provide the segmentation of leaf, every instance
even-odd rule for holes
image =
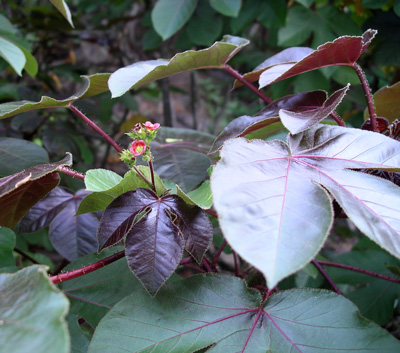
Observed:
[[[299,93],[281,98],[273,102],[254,117],[246,116],[242,116],[233,120],[227,125],[214,142],[210,152],[212,154],[222,147],[223,143],[229,139],[237,137],[242,137],[254,132],[265,127],[276,123],[281,120],[284,125],[294,133],[297,133],[319,122],[328,116],[337,106],[341,101],[348,88],[348,86],[338,91],[328,98],[326,92],[320,90],[316,91]]]
[[[69,330],[71,338],[71,353],[78,353],[87,352],[89,345],[90,341],[88,337],[84,334],[79,325],[78,321],[78,317],[70,313],[67,317],[68,327],[69,325]]]
[[[138,188],[151,188],[135,171],[130,171],[125,174],[124,179],[115,186],[105,191],[99,192],[92,192],[83,199],[78,208],[77,215],[90,212],[95,212],[104,210],[115,198],[128,191],[135,190]],[[154,175],[157,193],[160,197],[164,193],[166,189],[160,177],[156,173]],[[138,166],[138,168],[145,177],[149,180],[151,179],[149,168],[144,166]]]
[[[310,71],[324,67],[336,65],[352,66],[357,60],[369,45],[377,32],[373,30],[368,30],[361,36],[343,36],[336,39],[332,42],[328,42],[320,46],[313,52],[296,63],[286,63],[274,65],[262,73],[259,78],[259,84],[260,88],[282,80],[291,77]]]
[[[69,23],[71,25],[74,29],[74,25],[72,20],[71,13],[68,6],[64,0],[50,0],[50,1],[57,9]]]
[[[18,221],[23,217],[26,212],[58,185],[59,181],[58,173],[56,172],[59,167],[72,166],[72,156],[68,153],[65,158],[58,162],[47,164],[38,165],[27,169],[19,173],[0,179],[0,225],[10,228],[14,228]]]
[[[0,36],[0,56],[4,58],[9,65],[13,68],[16,72],[20,77],[22,75],[22,71],[26,63],[26,59],[23,51],[16,45],[5,39]]]
[[[83,99],[108,91],[107,82],[110,74],[104,73],[87,76],[82,76],[84,83],[83,87],[76,93],[70,97],[63,100],[58,100],[45,96],[43,96],[39,102],[35,102],[23,100],[24,101],[11,102],[0,104],[0,119],[9,117],[26,112],[39,109],[43,109],[59,107],[68,107],[68,104],[73,102],[79,99]]]
[[[389,120],[389,122],[393,122],[396,119],[400,119],[400,104],[398,98],[400,94],[400,82],[398,82],[391,86],[385,86],[380,89],[373,95],[373,99],[376,113],[378,117],[383,117]],[[366,120],[369,116],[368,108],[364,112],[364,117]]]
[[[151,190],[139,188],[134,191],[126,192],[114,200],[106,209],[101,219],[98,233],[99,251],[118,242],[126,235],[125,245],[128,265],[150,294],[155,295],[164,282],[170,277],[178,265],[184,248],[199,262],[212,241],[212,226],[207,217],[200,208],[187,206],[177,195],[166,195],[159,197]]]
[[[203,209],[210,209],[213,203],[211,189],[209,180],[206,180],[196,189],[185,194],[177,185],[177,195],[183,199],[187,204],[192,205],[196,205]]]
[[[0,274],[1,299],[0,304],[0,315],[2,322],[0,341],[1,349],[10,352],[31,352],[44,353],[53,352],[68,353],[70,348],[68,329],[65,319],[69,305],[68,301],[65,297],[50,281],[46,272],[47,266],[30,266],[19,271],[14,274]]]
[[[108,84],[113,98],[121,96],[129,90],[169,76],[195,69],[200,69],[223,68],[224,64],[227,62],[245,46],[250,42],[243,38],[226,35],[221,41],[215,43],[209,48],[197,51],[191,50],[176,54],[171,60],[153,60],[138,62],[120,69],[113,73],[110,77]]]
[[[223,234],[233,249],[247,261],[263,273],[270,288],[274,287],[279,281],[302,268],[319,252],[329,232],[333,219],[332,202],[327,190],[337,200],[348,216],[364,234],[396,257],[400,257],[399,223],[400,217],[400,189],[390,181],[348,169],[364,168],[400,170],[399,142],[380,134],[354,129],[325,125],[317,125],[306,131],[288,138],[288,144],[277,140],[268,142],[257,140],[249,142],[242,138],[226,141],[221,153],[221,159],[216,166],[211,177],[211,184],[214,202]]]
[[[211,346],[208,351],[217,353],[226,352],[276,353],[297,352],[341,352],[358,351],[379,353],[384,352],[399,352],[400,343],[386,331],[375,324],[361,317],[356,307],[348,300],[334,293],[318,289],[297,289],[280,292],[271,296],[263,303],[259,292],[248,288],[243,280],[230,276],[208,274],[195,276],[164,287],[155,298],[150,298],[144,290],[138,291],[119,302],[102,320],[96,330],[89,348],[89,353],[148,352],[190,353]]]
[[[94,328],[97,326],[100,320],[115,304],[141,286],[140,282],[133,276],[127,265],[126,259],[122,258],[104,267],[83,276],[61,283],[60,287],[71,302],[71,307],[70,312],[75,315],[82,317]],[[121,249],[115,248],[106,250],[100,254],[92,254],[81,258],[68,265],[64,270],[69,271],[80,268],[110,256]]]
[[[49,226],[49,237],[52,244],[58,253],[70,261],[74,261],[78,258],[96,251],[96,232],[99,221],[96,215],[92,214],[88,214],[75,216],[79,203],[87,194],[86,190],[81,190],[74,194],[67,192],[60,188],[56,188],[50,192],[48,196],[39,202],[32,208],[28,212],[22,220],[20,226],[20,233],[35,232],[44,227]]]
[[[121,176],[112,171],[103,169],[90,169],[85,174],[85,185],[87,190],[92,191],[105,191],[110,189],[119,184],[123,179]]]
[[[189,19],[192,15],[197,5],[197,0],[158,0],[151,13],[151,17],[153,26],[157,33],[165,40],[169,38],[179,30]]]
[[[13,255],[13,250],[15,246],[16,239],[15,234],[12,230],[4,227],[0,227],[0,268],[7,267],[14,267],[15,265],[15,261]]]
[[[7,176],[19,172],[24,169],[40,164],[48,163],[49,162],[47,151],[34,143],[19,139],[2,137],[0,140],[0,177]]]
[[[241,0],[210,0],[210,4],[215,10],[219,12],[225,16],[232,17],[237,17],[239,13],[241,6]]]

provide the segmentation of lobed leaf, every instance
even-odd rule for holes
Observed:
[[[339,203],[349,217],[363,233],[396,257],[400,258],[400,189],[392,183],[377,177],[348,169],[367,168],[399,171],[400,165],[399,142],[383,135],[366,131],[327,125],[317,125],[297,135],[289,135],[287,144],[281,141],[248,141],[242,138],[227,141],[221,152],[221,158],[211,175],[211,184],[215,206],[223,233],[229,243],[243,258],[261,271],[266,278],[269,287],[274,287],[279,281],[303,267],[316,256],[328,235],[333,219],[332,202],[327,190]]]
[[[299,352],[348,352],[365,351],[377,353],[387,352],[396,353],[400,348],[400,343],[386,331],[375,324],[361,317],[356,307],[348,300],[334,293],[318,289],[295,289],[274,294],[263,302],[260,293],[256,290],[247,288],[245,281],[231,276],[209,274],[195,276],[163,287],[155,298],[150,298],[144,290],[137,291],[120,302],[103,318],[95,332],[89,348],[89,353],[147,352],[191,353],[207,347],[212,347],[207,351],[215,353],[231,352],[274,353]]]
[[[245,46],[250,42],[243,38],[226,35],[221,41],[215,43],[209,48],[197,51],[191,50],[176,54],[171,60],[153,60],[138,62],[120,69],[113,73],[110,77],[108,84],[113,98],[121,96],[129,90],[169,76],[195,69],[200,69],[223,68],[224,64],[227,62]]]
[[[376,31],[369,29],[361,36],[343,36],[336,39],[332,42],[328,42],[320,46],[314,51],[299,61],[294,63],[283,63],[272,66],[263,71],[259,77],[259,88],[262,88],[273,83],[310,71],[329,66],[337,65],[352,66],[367,48],[376,34]]]

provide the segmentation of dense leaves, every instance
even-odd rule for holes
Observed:
[[[0,304],[1,329],[0,342],[1,349],[10,352],[31,352],[45,353],[52,352],[69,353],[70,344],[67,325],[65,319],[69,305],[68,301],[62,293],[49,281],[45,266],[32,266],[23,269],[14,274],[0,274],[1,299]]]
[[[333,216],[330,193],[339,203],[347,214],[361,231],[393,255],[400,258],[399,224],[400,218],[400,189],[392,183],[370,175],[353,171],[348,168],[400,169],[399,142],[379,134],[360,130],[324,125],[317,125],[307,131],[288,137],[288,145],[282,141],[265,142],[258,140],[248,141],[242,138],[227,141],[221,153],[221,160],[214,169],[211,180],[214,201],[222,231],[232,247],[247,261],[260,270],[265,276],[270,287],[274,286],[283,278],[303,267],[317,254],[324,242],[332,224]]]
[[[150,298],[144,290],[135,292],[116,305],[99,324],[89,348],[89,353],[114,353],[123,351],[136,352],[149,352],[154,351],[176,353],[193,352],[212,345],[211,352],[219,352],[284,353],[293,351],[300,352],[348,352],[365,351],[378,353],[385,352],[397,352],[400,348],[400,343],[384,330],[361,317],[356,307],[346,299],[328,291],[309,289],[295,289],[274,294],[263,302],[259,292],[248,288],[243,280],[229,276],[213,275],[194,276],[194,277],[163,287],[155,298]]]
[[[72,166],[72,158],[69,153],[65,158],[58,162],[47,164],[38,165],[16,174],[0,179],[0,225],[5,227],[14,228],[18,221],[23,217],[26,212],[58,185],[59,181],[59,177],[57,171],[59,167]]]
[[[125,250],[129,266],[134,274],[138,277],[150,294],[154,295],[163,284],[172,274],[179,263],[184,248],[199,262],[209,246],[212,238],[212,227],[207,217],[200,208],[187,205],[177,195],[166,195],[159,197],[151,190],[139,188],[139,189],[125,193],[114,200],[106,209],[101,220],[98,233],[99,250],[117,243],[126,235]]]

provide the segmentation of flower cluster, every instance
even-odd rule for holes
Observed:
[[[139,123],[135,125],[131,132],[127,133],[128,136],[131,137],[133,141],[128,149],[123,150],[121,154],[121,160],[126,163],[132,168],[135,164],[137,156],[142,156],[142,160],[149,162],[153,158],[151,154],[150,148],[150,144],[152,140],[156,137],[157,131],[160,127],[160,124],[156,123],[154,124],[149,121],[144,122],[146,123]]]

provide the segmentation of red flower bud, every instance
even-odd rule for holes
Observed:
[[[138,156],[144,153],[146,149],[146,145],[144,141],[142,140],[138,141],[133,141],[131,146],[130,148],[130,152],[133,153],[134,156]]]

